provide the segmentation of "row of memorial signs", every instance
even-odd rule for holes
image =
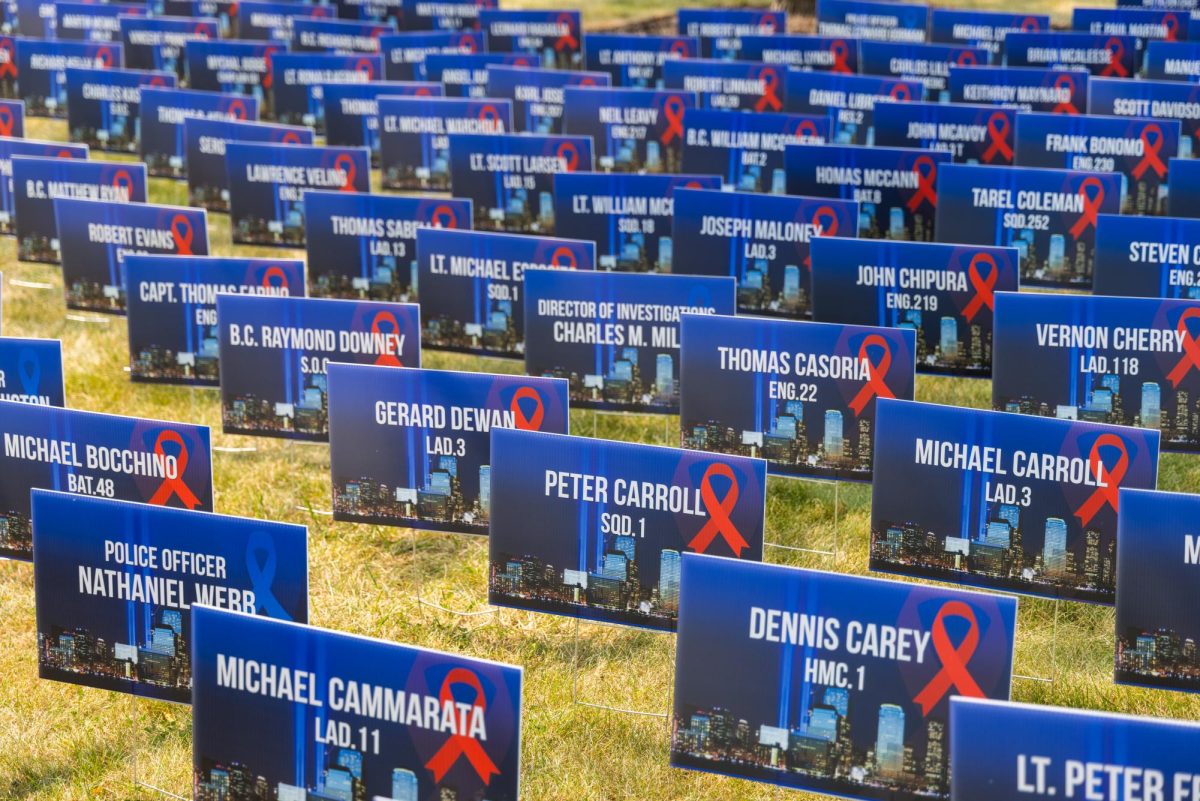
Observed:
[[[1190,575],[1200,563],[1200,538],[1188,529],[1200,500],[1155,492],[1159,449],[1196,450],[1200,435],[1200,335],[1190,220],[1116,217],[1116,213],[1200,215],[1190,157],[1197,131],[1189,85],[1121,80],[1137,72],[1168,79],[1189,51],[1190,26],[1165,11],[1076,12],[1077,34],[1048,34],[1046,16],[939,11],[911,4],[821,0],[818,37],[790,37],[780,12],[680,11],[678,37],[583,36],[578,12],[498,11],[486,3],[162,4],[191,24],[140,16],[148,7],[17,1],[9,21],[21,37],[0,40],[0,96],[0,152],[12,175],[0,190],[0,223],[24,260],[62,263],[69,307],[127,314],[133,379],[219,385],[225,431],[329,441],[335,519],[489,535],[488,597],[493,604],[679,633],[670,733],[671,764],[854,797],[1200,799],[1196,726],[1008,704],[1017,602],[1004,596],[762,565],[767,474],[873,481],[870,558],[874,570],[1117,606],[1116,681],[1200,690]],[[34,561],[41,676],[194,705],[194,795],[203,799],[254,786],[277,798],[519,798],[522,669],[308,627],[307,531],[300,526],[215,515],[208,428],[64,409],[61,345],[50,340],[0,339],[0,555]],[[679,413],[682,449],[569,437],[570,407]],[[234,243],[308,247],[308,270],[295,259],[209,258],[205,210],[146,204],[147,176],[187,178],[189,203],[230,215]],[[993,412],[913,403],[916,370],[993,377]],[[422,370],[421,346],[525,358],[528,377]],[[24,110],[67,119],[75,145],[22,141]],[[390,189],[450,190],[455,199],[368,196],[372,166]],[[1093,288],[1104,297],[1014,295],[1018,283]],[[140,153],[144,164],[88,162],[89,149]]]

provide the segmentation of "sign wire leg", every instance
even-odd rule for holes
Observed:
[[[422,583],[419,567],[419,557],[417,545],[418,532],[414,529],[411,533],[412,550],[413,576],[416,596],[419,606],[426,607],[457,616],[469,618],[495,614],[498,612],[498,607],[490,607],[480,610],[474,610],[468,611],[451,609],[433,601],[426,600],[421,593]]]
[[[834,540],[833,550],[786,545],[781,543],[768,542],[764,540],[764,548],[770,548],[801,553],[810,553],[825,556],[836,556],[838,549],[838,535],[837,531],[838,519],[838,497],[840,482],[834,482],[835,491],[834,496],[833,534]],[[828,483],[822,480],[816,481],[820,484]]]
[[[578,695],[577,685],[579,672],[578,655],[580,637],[579,618],[575,617],[575,643],[572,670],[572,695],[573,703],[577,705],[619,713],[644,717],[661,718],[669,724],[670,716],[667,712],[656,712],[613,706],[581,700]],[[668,701],[668,710],[671,705]],[[670,635],[674,640],[674,635]]]
[[[132,782],[134,786],[147,790],[161,796],[179,801],[190,801],[190,796],[184,796],[159,787],[142,779],[141,775],[139,757],[143,748],[143,733],[140,712],[143,701],[136,695],[130,694],[129,699],[129,708],[132,732],[130,737]]]
[[[289,452],[289,461],[293,469],[293,475],[304,475],[304,466],[299,456],[300,452],[295,440],[289,439],[285,441],[285,447]],[[313,515],[324,517],[333,517],[333,510],[319,509],[315,508],[309,503],[295,503],[296,510],[307,512]]]

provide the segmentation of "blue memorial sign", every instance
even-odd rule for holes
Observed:
[[[1160,440],[1159,432],[1080,420],[1059,419],[886,399],[878,404],[874,459],[877,479],[873,484],[870,565],[873,570],[1037,595],[1106,604],[1113,604],[1119,487],[1155,488]],[[996,373],[1003,369],[1003,356],[996,356]]]
[[[426,56],[430,54],[473,54],[483,50],[482,34],[474,31],[430,31],[426,32],[406,32],[381,36],[379,42],[384,65],[384,78],[389,81],[418,79]]]
[[[168,17],[178,17],[201,20],[214,19],[218,22],[220,38],[225,39],[233,36],[238,4],[237,0],[162,0],[162,14]]]
[[[688,109],[684,114],[685,135],[682,156],[682,173],[720,175],[724,188],[779,194],[785,193],[784,148],[789,144],[824,143],[830,139],[831,121],[827,115],[761,113],[745,114],[734,111],[703,109]]]
[[[311,128],[254,122],[239,122],[217,119],[188,118],[183,123],[187,170],[188,204],[219,212],[229,212],[229,183],[225,160],[226,144],[231,141],[308,145],[313,145],[314,135]]]
[[[581,15],[579,11],[560,10],[483,8],[479,13],[479,21],[484,37],[486,51],[494,53],[520,53],[541,59],[541,67],[558,69],[581,68],[583,59]]]
[[[112,42],[120,39],[120,16],[142,16],[147,14],[147,7],[144,3],[128,4],[88,2],[67,2],[63,0],[57,0],[53,4],[55,11],[55,38],[64,41]]]
[[[43,40],[51,40],[55,38],[56,12],[52,0],[16,0],[16,31],[20,36]]]
[[[1011,32],[1031,32],[1048,31],[1050,27],[1050,15],[1019,12],[972,10],[963,10],[948,8],[931,8],[930,15],[929,42],[955,44],[986,48],[999,60],[1006,35]]]
[[[402,0],[332,0],[339,19],[357,21],[382,22],[395,26],[399,22],[403,22]]]
[[[786,186],[789,194],[857,200],[859,204],[858,234],[870,238],[901,239],[911,241],[932,241],[934,237],[935,215],[939,207],[938,180],[940,172],[949,166],[950,154],[943,152],[919,149],[799,144],[786,146],[785,153]],[[842,235],[852,235],[851,230],[838,228]]]
[[[62,355],[62,346],[59,340],[0,337],[0,400],[27,403],[35,405],[65,407]]]
[[[487,67],[486,95],[491,98],[502,98],[512,102],[514,117],[514,131],[542,134],[563,134],[564,89],[569,86],[610,86],[611,79],[607,72],[592,72],[576,70],[561,70],[531,69],[502,65],[495,65]]]
[[[1018,254],[1013,248],[819,237],[810,246],[812,255],[813,319],[821,322],[910,328],[916,333],[916,368],[918,372],[986,377],[992,374],[994,293],[1018,290]]]
[[[530,268],[595,270],[595,243],[548,237],[425,228],[417,230],[418,285],[425,326],[421,340],[425,347],[495,356],[520,358],[524,351],[524,272]]]
[[[493,494],[490,432],[501,427],[566,434],[569,422],[566,381],[555,379],[418,369],[396,370],[362,365],[332,364],[329,369],[331,468],[335,520],[487,535]]]
[[[474,228],[553,235],[555,231],[553,191],[555,175],[563,173],[591,171],[593,165],[592,140],[585,136],[519,134],[486,134],[465,133],[448,135],[451,192],[455,197],[468,198],[473,202]]]
[[[1022,284],[1087,288],[1091,283],[1096,228],[1099,213],[1114,214],[1119,212],[1121,177],[1116,173],[1038,168],[997,169],[989,166],[950,164],[941,167],[939,179],[939,219],[946,227],[939,233],[938,241],[1017,247],[1020,257]]]
[[[24,124],[24,102],[19,100],[0,100],[0,137],[9,137],[21,139],[25,137]]]
[[[221,795],[226,787],[264,785],[281,798],[343,798],[357,791],[364,797],[487,798],[493,801],[516,801],[519,797],[522,669],[431,650],[209,608],[193,610],[193,786],[198,797]],[[288,677],[268,684],[263,677]]]
[[[1017,601],[1011,598],[952,589],[686,554],[683,558],[671,744],[671,765],[735,776],[849,798],[900,801],[950,798],[947,738],[952,697],[964,695],[1008,700],[1011,684]]]
[[[1120,173],[1121,179],[1121,202],[1119,208],[1122,213],[1152,215],[1165,213],[1167,202],[1167,163],[1177,155],[1180,132],[1179,121],[1144,118],[1125,118],[1102,116],[1022,113],[1016,119],[1015,164],[1024,167],[1047,167]]]
[[[527,68],[532,66],[533,58],[524,54],[475,53],[465,54],[453,54],[431,53],[425,57],[419,78],[441,83],[446,97],[487,98],[486,85],[489,65],[507,65]]]
[[[54,202],[57,198],[84,198],[115,203],[144,203],[147,199],[147,179],[145,166],[141,164],[90,161],[52,157],[14,156],[11,162],[17,255],[18,260],[58,264],[61,260],[60,243],[55,219]]]
[[[328,442],[327,368],[331,362],[420,367],[420,307],[416,305],[324,299],[220,294],[216,297],[219,325],[219,355],[223,426],[226,432]]]
[[[736,59],[741,57],[746,37],[780,35],[787,31],[787,14],[783,11],[766,9],[740,8],[681,8],[676,11],[678,33],[699,39],[701,46],[701,55],[706,58]]]
[[[1168,210],[1170,214],[1179,217],[1200,218],[1200,186],[1197,182],[1200,178],[1200,160],[1176,158],[1169,161],[1168,198]]]
[[[292,52],[334,52],[346,54],[357,53],[377,53],[381,52],[380,37],[395,32],[394,23],[384,23],[369,21],[300,17],[292,20],[290,46]]]
[[[765,457],[771,474],[870,482],[877,399],[914,397],[915,336],[912,330],[738,317],[705,317],[687,314],[681,321],[681,440],[685,448]]]
[[[737,311],[758,315],[797,318],[809,316],[812,291],[810,245],[815,238],[834,235],[853,236],[857,228],[858,204],[854,201],[784,195],[775,196],[746,192],[723,192],[681,189],[676,194],[673,232],[676,272],[705,275],[733,276],[737,281]]]
[[[1004,42],[1005,63],[1009,66],[1057,69],[1082,68],[1097,76],[1127,78],[1136,74],[1140,68],[1140,56],[1137,39],[1131,36],[1116,36],[1069,32],[1014,32],[1006,35]]]
[[[786,79],[787,111],[809,114],[828,114],[834,123],[832,140],[842,144],[874,144],[874,108],[882,103],[920,101],[924,99],[924,85],[919,82],[872,76],[810,71],[789,70]]]
[[[304,263],[298,260],[281,259],[217,257],[181,258],[174,256],[129,255],[125,262],[130,373],[133,381],[218,387],[219,376],[216,298],[218,293],[277,296],[304,296]]]
[[[328,5],[312,5],[300,2],[277,2],[270,0],[244,0],[238,4],[235,16],[236,24],[233,38],[247,40],[273,40],[283,43],[290,42],[292,18],[305,17],[330,18],[336,15],[335,7]]]
[[[1196,773],[1193,757],[1200,742],[1200,726],[1187,722],[1027,704],[986,702],[957,698],[951,702],[952,800],[965,801],[983,796],[998,801],[1011,801],[1021,798],[1050,798],[1060,794],[1067,798],[1104,797],[1158,797],[1186,801],[1200,796],[1200,777]],[[1158,574],[1145,577],[1152,582],[1159,580]]]
[[[779,112],[785,109],[787,88],[785,78],[788,68],[784,66],[748,61],[729,61],[710,59],[671,60],[663,67],[663,81],[666,88],[695,93],[700,108],[763,112]]]
[[[240,94],[178,89],[146,89],[142,90],[140,109],[140,155],[151,176],[183,179],[187,173],[184,120],[198,118],[237,122],[254,121],[258,118],[258,100]]]
[[[801,70],[827,71],[836,73],[853,74],[858,72],[859,41],[855,39],[798,34],[777,34],[773,35],[755,35],[742,37],[739,58],[771,64],[784,65]]]
[[[495,605],[667,631],[676,630],[680,608],[680,561],[682,552],[709,553],[757,562],[762,559],[766,478],[763,460],[710,454],[665,447],[523,431],[497,430],[492,435],[493,501],[489,541],[489,602]],[[529,526],[530,515],[536,515],[539,525]]]
[[[449,138],[453,133],[494,134],[512,133],[512,101],[501,99],[386,97],[379,101],[379,131],[382,184],[385,189],[439,191],[448,191],[450,187],[450,169]]]
[[[236,244],[268,245],[290,247],[304,247],[305,217],[304,194],[311,189],[350,192],[369,192],[369,154],[366,148],[347,148],[294,145],[285,147],[262,142],[230,141],[225,145],[232,241]]]
[[[679,319],[684,313],[729,315],[735,312],[734,281],[727,277],[627,274],[571,270],[529,270],[525,275],[525,365],[527,374],[569,379],[572,408],[678,414]]]
[[[1183,218],[1155,218],[1099,214],[1096,228],[1093,282],[1093,293],[1097,295],[1164,298],[1200,299],[1200,247],[1200,220]]]
[[[415,301],[417,296],[417,230],[424,227],[453,229],[471,227],[471,203],[467,200],[319,191],[308,191],[305,196],[307,265],[310,294],[315,297],[393,301]]]
[[[209,429],[204,426],[150,420],[17,402],[0,402],[0,430],[5,444],[0,456],[0,522],[0,557],[29,561],[32,556],[31,511],[31,488],[63,490],[78,494],[212,512],[213,496]]]
[[[189,42],[200,40],[216,40],[219,36],[219,21],[211,18],[125,16],[120,18],[120,33],[125,56],[125,66],[132,69],[163,71],[174,73],[179,83],[186,81],[186,48]]]
[[[124,315],[125,304],[124,257],[133,253],[203,256],[208,254],[207,212],[187,207],[116,202],[74,198],[58,198],[53,201],[61,253],[62,269],[67,308]]]
[[[950,64],[965,65],[987,65],[990,60],[990,51],[986,49],[955,44],[934,44],[865,40],[860,45],[859,54],[861,74],[882,76],[923,83],[928,98],[944,101],[948,99],[947,83]]]
[[[1144,58],[1144,76],[1149,79],[1183,81],[1195,82],[1200,76],[1200,42],[1190,41],[1153,41],[1146,48]]]
[[[1179,41],[1189,38],[1189,16],[1167,7],[1140,9],[1126,8],[1085,8],[1075,7],[1072,14],[1072,29],[1099,35],[1131,36],[1136,38],[1139,50],[1144,50],[1151,40]]]
[[[269,110],[266,106],[266,93],[271,87],[273,77],[268,57],[285,49],[279,42],[256,41],[197,40],[188,43],[185,48],[189,88],[197,90],[238,93],[258,99],[263,118],[268,116]]]
[[[1200,668],[1195,661],[1195,642],[1200,633],[1191,611],[1200,597],[1196,582],[1196,567],[1200,562],[1200,541],[1192,525],[1200,506],[1196,495],[1125,489],[1120,491],[1119,541],[1121,545],[1117,557],[1115,682],[1194,692],[1200,691]]]
[[[366,146],[371,153],[372,167],[378,167],[380,161],[379,102],[381,97],[408,96],[426,97],[441,96],[443,91],[440,84],[421,81],[375,81],[368,83],[346,84],[327,84],[322,87],[324,110],[326,144],[333,146]]]
[[[469,30],[474,31],[480,28],[479,13],[481,9],[498,7],[498,0],[401,0],[402,14],[402,29],[408,31],[457,30]]]
[[[72,144],[53,141],[22,139],[0,136],[0,234],[11,235],[15,233],[15,199],[16,191],[12,179],[12,161],[15,156],[26,156],[54,158],[58,160],[71,159],[88,159],[90,149],[85,145]]]
[[[1094,78],[1089,82],[1088,114],[1134,117],[1154,117],[1163,120],[1179,120],[1182,128],[1179,144],[1179,157],[1189,157],[1200,151],[1200,84],[1190,82],[1111,79]]]
[[[818,0],[816,10],[817,32],[823,35],[841,36],[869,40],[878,40],[898,42],[925,42],[928,25],[929,11],[928,5],[894,2],[883,0]]]
[[[589,33],[584,42],[584,67],[588,70],[607,73],[611,78],[611,84],[619,87],[659,89],[663,88],[663,64],[669,60],[697,58],[701,49],[698,38],[674,35],[648,35]]]
[[[324,132],[324,117],[323,86],[332,83],[364,83],[379,80],[382,74],[381,56],[364,54],[348,55],[328,53],[308,53],[276,52],[268,56],[272,80],[268,96],[272,119],[285,124],[310,125],[320,134]]]
[[[74,495],[37,489],[33,491],[34,585],[36,603],[39,677],[161,700],[189,703],[191,699],[191,609],[201,604],[305,623],[308,610],[307,530],[302,526]]]
[[[881,103],[874,109],[875,143],[880,146],[921,148],[948,152],[956,163],[979,163],[1006,166],[1013,164],[1016,110],[1009,108],[960,104],[962,103]]]
[[[683,120],[686,110],[697,107],[695,93],[676,91],[641,89],[573,87],[564,90],[564,129],[566,133],[591,137],[599,170],[629,172],[679,172],[685,135]]]
[[[140,89],[151,87],[174,87],[176,81],[174,73],[103,68],[68,68],[65,73],[68,131],[72,141],[83,143],[95,149],[112,152],[135,153],[139,152],[140,106]]]
[[[721,182],[717,176],[687,175],[576,173],[556,177],[554,183],[554,202],[557,233],[563,237],[595,242],[599,269],[627,272],[671,272],[673,260],[672,226],[675,215],[673,198],[676,190],[684,188],[720,190]]]
[[[1095,297],[1081,295],[1001,293],[996,298],[995,367],[992,384],[993,409],[1065,419],[1143,427],[1161,433],[1161,449],[1200,452],[1200,437],[1191,421],[1196,414],[1195,400],[1200,386],[1200,302],[1186,299]]]
[[[67,94],[66,71],[70,68],[101,68],[108,71],[121,66],[122,50],[120,44],[110,44],[106,42],[47,42],[17,38],[16,43],[17,57],[16,68],[10,71],[0,65],[0,80],[11,78],[16,82],[19,73],[20,79],[17,83],[17,97],[25,102],[25,114],[63,119],[67,117]]]
[[[1089,74],[1081,69],[1048,69],[993,66],[968,66],[950,65],[948,81],[949,99],[952,103],[971,103],[997,105],[1024,111],[1038,111],[1065,114],[1081,114],[1087,106]]]

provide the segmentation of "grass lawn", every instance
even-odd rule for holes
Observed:
[[[665,720],[613,713],[573,703],[574,699],[664,712],[672,679],[672,638],[508,610],[469,618],[421,606],[417,595],[455,609],[485,610],[486,542],[469,537],[343,524],[305,510],[329,507],[328,447],[223,436],[216,391],[131,384],[122,367],[128,362],[124,320],[115,317],[103,324],[65,319],[58,268],[16,263],[14,239],[0,239],[4,333],[63,339],[68,403],[76,408],[203,423],[213,427],[217,444],[256,444],[255,453],[214,453],[217,511],[309,525],[312,622],[318,625],[525,666],[523,786],[529,801],[644,799],[763,799],[783,797],[782,789],[668,768]],[[135,770],[142,779],[186,796],[190,785],[190,712],[187,708],[37,679],[32,571],[28,564],[0,562],[0,799],[148,799],[158,797],[133,785]],[[1020,603],[1016,673],[1053,680],[1016,680],[1013,695],[1017,700],[1200,720],[1200,697],[1112,685],[1113,612],[1106,608],[1023,598]],[[834,557],[770,548],[768,560],[847,573],[865,573],[870,490],[771,478],[768,503],[768,542],[838,551]],[[571,414],[574,432],[631,441],[668,442],[670,430],[662,417],[604,415],[582,411]],[[978,407],[989,405],[988,382],[919,376],[917,399]],[[1169,454],[1161,460],[1160,487],[1178,492],[1197,489],[1200,465],[1195,458]],[[429,367],[516,372],[515,363],[427,351],[423,359]],[[209,222],[215,254],[280,253],[229,246],[228,219],[216,214]],[[183,186],[155,178],[150,191],[155,202],[183,203]],[[31,121],[28,136],[64,139],[65,123]],[[52,284],[52,291],[13,285],[13,280]]]

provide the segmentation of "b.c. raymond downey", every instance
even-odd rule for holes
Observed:
[[[322,690],[317,674],[279,664],[217,653],[215,685],[277,700],[328,709],[333,713],[341,713],[484,741],[488,740],[484,704],[471,704],[364,682],[331,675]],[[317,717],[314,724],[321,728],[322,721]]]

